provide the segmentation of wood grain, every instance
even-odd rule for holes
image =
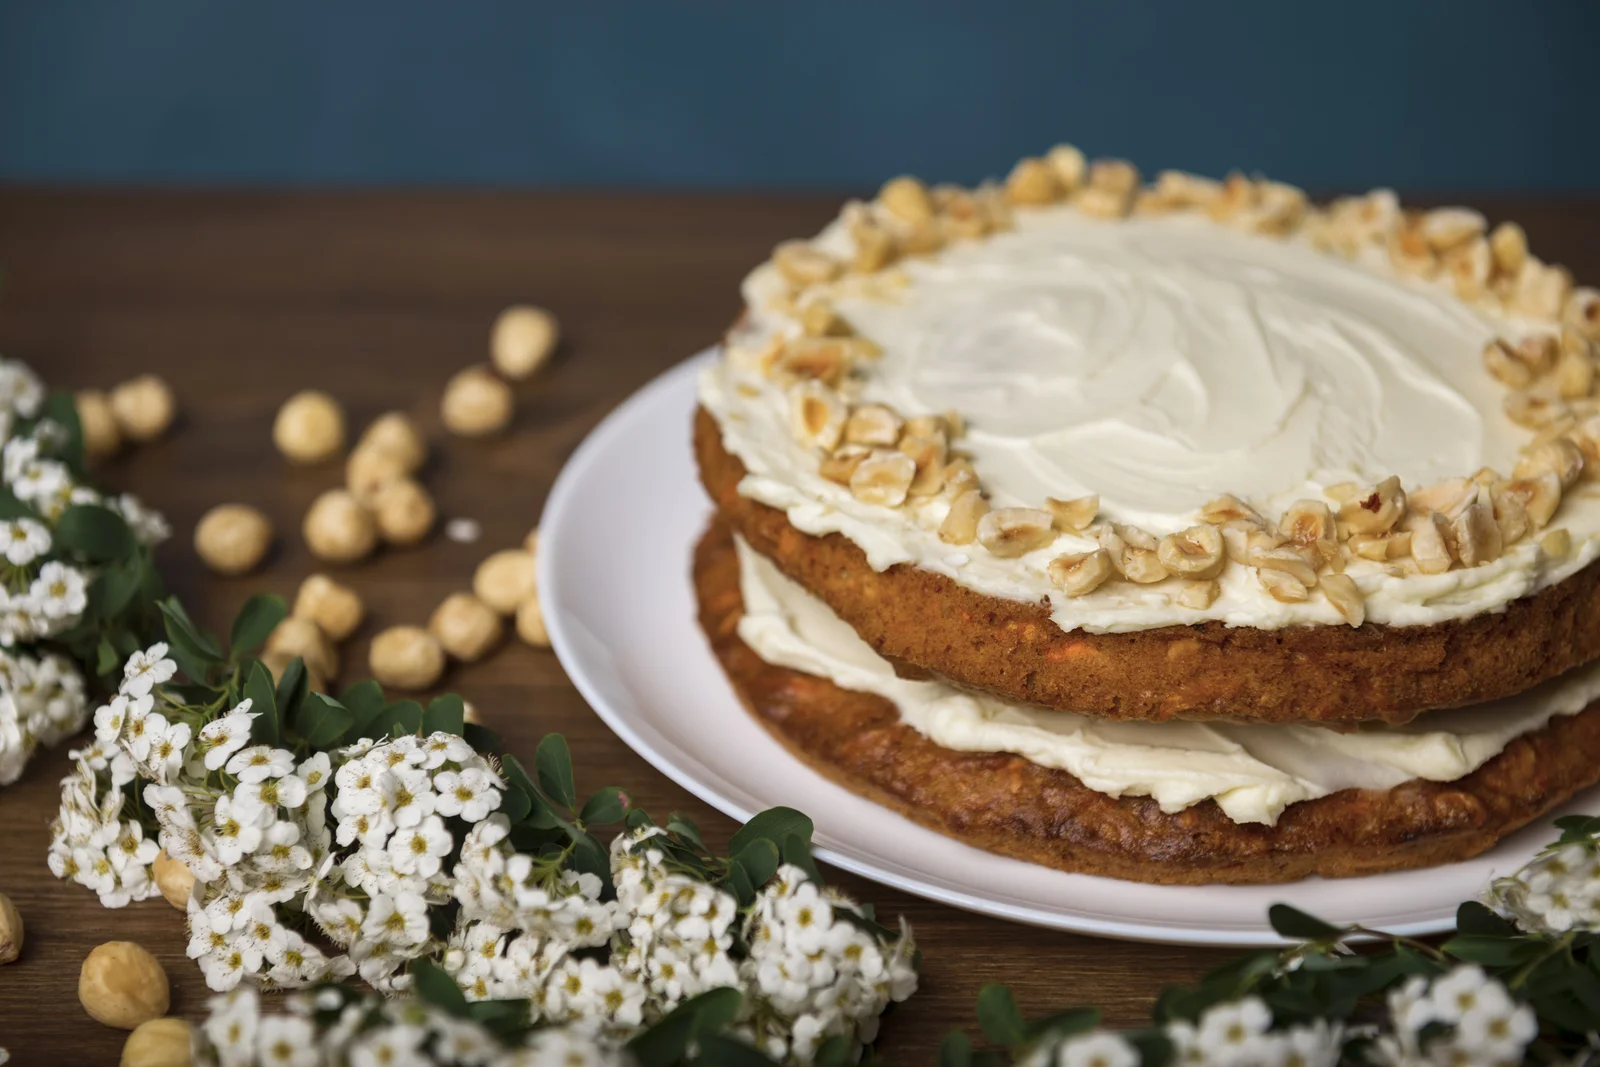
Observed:
[[[364,674],[367,636],[389,623],[420,622],[445,594],[467,586],[475,563],[491,550],[517,543],[534,523],[560,465],[602,415],[655,374],[714,340],[738,309],[738,280],[778,239],[815,230],[837,206],[834,197],[449,193],[64,192],[13,190],[0,193],[0,353],[29,361],[55,386],[103,388],[145,370],[167,376],[182,401],[182,421],[170,438],[109,463],[100,474],[110,486],[134,491],[167,513],[177,534],[160,555],[171,585],[203,622],[218,628],[253,591],[291,593],[315,565],[297,531],[309,500],[341,478],[337,465],[292,470],[270,448],[270,423],[277,406],[296,390],[316,385],[342,399],[357,427],[384,410],[405,409],[428,429],[436,450],[423,476],[445,516],[479,520],[485,536],[472,546],[436,537],[423,546],[332,571],[362,591],[372,617],[345,650],[345,678]],[[159,900],[104,911],[87,891],[52,880],[43,861],[66,757],[60,750],[39,757],[19,784],[0,792],[0,891],[12,896],[29,927],[23,959],[0,970],[0,1040],[18,1064],[115,1063],[124,1035],[88,1020],[75,999],[78,966],[96,943],[135,939],[157,954],[172,978],[174,1013],[199,1014],[208,995],[197,968],[185,958],[181,915]],[[889,1063],[927,1063],[948,1028],[971,1024],[974,997],[985,982],[1008,980],[1029,1013],[1078,1002],[1102,1005],[1111,1023],[1140,1023],[1163,984],[1192,979],[1229,952],[1108,941],[1016,926],[945,907],[836,873],[838,883],[913,923],[925,957],[921,992],[886,1020],[879,1048]],[[687,811],[720,842],[734,826],[646,765],[600,723],[565,678],[553,655],[512,643],[484,663],[454,671],[444,684],[475,702],[514,752],[529,753],[545,731],[567,735],[584,785],[621,784],[651,812]],[[447,438],[436,415],[441,383],[459,367],[485,359],[488,324],[504,304],[537,301],[559,315],[566,337],[556,358],[535,381],[519,385],[517,421],[507,436],[484,443]],[[194,523],[207,507],[227,500],[256,504],[278,524],[278,542],[263,574],[228,580],[203,573],[188,546]],[[1600,202],[1515,202],[1485,205],[1493,216],[1522,220],[1535,249],[1591,280],[1600,278]]]

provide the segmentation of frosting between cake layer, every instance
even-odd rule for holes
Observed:
[[[1149,796],[1170,813],[1212,798],[1233,822],[1274,824],[1287,806],[1350,788],[1389,789],[1409,780],[1453,781],[1473,772],[1518,736],[1543,727],[1552,717],[1575,714],[1600,697],[1600,665],[1583,667],[1518,696],[1462,709],[1432,712],[1407,725],[1364,728],[1348,734],[1302,725],[1243,725],[1184,722],[1118,722],[1031,707],[929,681],[904,680],[822,602],[782,574],[773,563],[738,540],[745,613],[738,625],[739,636],[763,661],[825,678],[844,688],[878,695],[898,707],[902,721],[942,747],[963,751],[1013,753],[1042,766],[1064,770],[1094,790],[1112,796]]]
[[[1353,264],[1314,250],[1305,238],[1277,239],[1239,233],[1191,216],[1156,216],[1109,223],[1060,206],[1018,213],[1015,230],[900,264],[906,283],[888,293],[878,280],[848,279],[832,295],[833,306],[884,352],[861,382],[861,398],[912,413],[956,409],[969,423],[961,440],[996,507],[1099,493],[1102,518],[1162,534],[1190,526],[1205,500],[1232,491],[1270,515],[1341,482],[1370,484],[1394,473],[1409,487],[1461,476],[1483,466],[1509,472],[1528,436],[1502,413],[1502,389],[1481,368],[1480,351],[1488,338],[1529,332],[1534,326],[1474,309],[1434,283],[1397,277],[1377,253]],[[784,284],[766,264],[746,280],[749,320],[729,337],[730,355],[702,378],[701,397],[749,473],[740,493],[786,512],[789,522],[809,534],[841,533],[862,548],[875,569],[911,562],[988,595],[1049,604],[1061,629],[1115,632],[1211,620],[1259,628],[1343,621],[1325,598],[1286,603],[1273,599],[1246,568],[1227,568],[1217,600],[1204,610],[1179,606],[1167,587],[1111,582],[1085,597],[1066,597],[1050,583],[1044,567],[1055,554],[1093,549],[1093,541],[1069,536],[1019,561],[951,548],[935,535],[949,501],[933,497],[892,512],[860,502],[818,474],[815,456],[791,438],[784,387],[753,368],[754,356],[774,333],[794,328],[791,317],[763,312]],[[1569,491],[1555,522],[1572,534],[1572,551],[1553,559],[1530,537],[1486,565],[1429,575],[1393,575],[1380,563],[1355,559],[1347,569],[1365,597],[1367,620],[1394,625],[1426,625],[1488,612],[1571,575],[1600,555],[1600,490],[1588,482]],[[841,255],[849,238],[836,223],[816,240]]]

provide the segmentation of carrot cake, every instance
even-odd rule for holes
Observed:
[[[871,203],[851,203],[813,240],[785,242],[744,283],[745,312],[701,382],[696,438],[703,478],[727,523],[909,678],[932,677],[1018,703],[1114,719],[1401,724],[1423,712],[1513,697],[1600,656],[1600,484],[1585,479],[1585,464],[1600,460],[1600,407],[1594,374],[1600,295],[1530,253],[1520,229],[1463,208],[1408,211],[1386,190],[1315,207],[1293,186],[1235,175],[1221,182],[1169,171],[1147,186],[1130,165],[1061,148],[1019,164],[1005,183],[970,190],[895,179]]]

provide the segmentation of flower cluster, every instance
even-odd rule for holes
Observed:
[[[55,877],[83,885],[96,893],[104,907],[118,908],[159,894],[151,869],[159,848],[154,840],[148,837],[142,819],[124,817],[135,778],[133,763],[123,752],[98,742],[86,748],[68,753],[75,761],[75,771],[62,781],[60,813],[52,826],[52,838],[46,862]]]
[[[1378,1038],[1374,1050],[1377,1062],[1395,1067],[1423,1067],[1430,1064],[1521,1064],[1526,1049],[1538,1033],[1539,1025],[1533,1007],[1515,1002],[1506,986],[1474,965],[1462,965],[1438,977],[1413,976],[1387,996],[1392,1031]]]
[[[1544,852],[1511,876],[1497,880],[1491,890],[1490,899],[1523,929],[1555,936],[1578,930],[1600,930],[1600,855],[1593,838],[1562,842]]]
[[[37,654],[15,650],[0,652],[0,785],[10,784],[18,778],[38,746],[52,747],[81,730],[87,719],[88,707],[83,677],[71,661],[60,655],[51,653]]]
[[[809,1061],[821,1042],[838,1034],[852,1045],[870,1043],[876,1036],[879,1017],[890,1003],[904,1001],[916,990],[917,976],[913,961],[916,948],[907,928],[896,939],[886,939],[852,901],[816,883],[797,867],[785,865],[759,895],[744,928],[744,938],[751,948],[740,969],[755,1001],[748,1027],[751,1038],[772,1057]]]
[[[105,534],[108,524],[129,539],[133,555],[169,535],[164,520],[131,496],[107,497],[86,483],[74,461],[80,443],[69,398],[49,398],[38,378],[22,363],[0,359],[0,494],[6,506],[0,524],[0,694],[0,786],[15,781],[39,744],[53,745],[83,727],[83,683],[78,667],[69,660],[27,647],[44,642],[63,642],[81,661],[89,650],[78,646],[92,635],[88,619],[91,587],[107,563]],[[139,573],[130,567],[119,610],[125,609],[139,587]],[[119,649],[108,643],[105,654],[114,668]],[[112,635],[93,632],[95,641]]]
[[[582,1030],[564,1027],[533,1029],[508,1042],[472,1019],[454,1015],[433,1004],[411,998],[388,1000],[331,987],[289,997],[287,1014],[262,1014],[260,997],[246,985],[211,1000],[208,1015],[196,1034],[195,1067],[380,1067],[543,1067],[557,1063],[574,1067],[621,1067],[631,1061],[623,1054],[603,1046]]]

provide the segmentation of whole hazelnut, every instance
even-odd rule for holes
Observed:
[[[471,593],[459,592],[451,595],[438,605],[429,620],[428,628],[449,655],[464,662],[475,662],[484,656],[503,636],[504,627],[500,616]]]
[[[86,456],[91,459],[105,458],[115,454],[122,447],[121,434],[108,396],[100,390],[84,390],[75,395],[74,401]]]
[[[426,630],[413,626],[395,626],[381,632],[372,640],[369,656],[369,665],[375,679],[386,687],[407,690],[427,689],[438,681],[445,667],[445,653],[438,640]]]
[[[557,344],[559,332],[558,323],[551,313],[539,307],[518,305],[505,308],[497,318],[492,331],[490,347],[493,364],[500,373],[511,379],[527,378],[539,369],[548,359]]]
[[[536,596],[524,601],[517,609],[515,625],[519,638],[531,646],[539,648],[550,648],[550,641],[540,605]]]
[[[488,436],[504,430],[511,420],[513,409],[513,397],[510,387],[484,367],[474,366],[458,372],[446,385],[441,408],[442,418],[447,428],[458,435],[470,437]]]
[[[536,525],[527,535],[523,543],[523,547],[528,553],[536,558],[538,553],[539,529]]]
[[[473,579],[473,591],[481,601],[502,615],[512,615],[521,603],[533,596],[537,589],[533,554],[520,549],[507,549],[492,554],[478,566]]]
[[[292,462],[304,464],[319,463],[337,454],[343,446],[345,437],[345,421],[342,409],[335,399],[321,391],[307,390],[296,394],[284,403],[277,413],[273,428],[273,440],[279,451]]]
[[[278,650],[264,650],[259,657],[260,662],[267,668],[275,684],[281,683],[283,672],[297,656],[287,652]],[[327,692],[327,679],[302,661],[307,677],[308,690],[314,692]]]
[[[333,642],[346,641],[359,626],[364,616],[364,603],[355,591],[322,574],[313,574],[304,580],[298,590],[292,610],[294,616],[310,620]]]
[[[4,894],[0,894],[0,964],[11,963],[17,959],[24,945],[25,931],[23,920],[13,902]]]
[[[380,491],[392,483],[407,477],[411,472],[402,453],[381,445],[361,444],[352,452],[346,463],[346,486],[364,504],[370,506]]]
[[[352,562],[365,557],[374,549],[377,536],[376,527],[371,515],[348,490],[333,489],[323,493],[314,501],[303,522],[303,535],[312,552],[321,559],[337,562]]]
[[[186,1020],[173,1017],[164,1017],[147,1021],[137,1026],[126,1040],[118,1067],[192,1067],[192,1026]]]
[[[130,1030],[145,1022],[165,1015],[170,1005],[168,978],[160,963],[147,951],[135,942],[113,941],[99,945],[86,958],[80,971],[79,986],[80,1002],[91,1017],[105,1025]]]
[[[225,504],[214,507],[204,514],[195,528],[194,542],[197,553],[210,569],[219,574],[235,576],[247,573],[259,565],[270,547],[273,536],[273,525],[265,514],[253,507],[241,504]]]
[[[475,705],[469,701],[463,701],[463,721],[466,723],[481,725],[482,721],[481,717]]]
[[[267,638],[266,651],[282,653],[289,659],[299,656],[309,671],[325,679],[336,677],[339,672],[339,658],[331,642],[313,620],[292,615],[283,619]]]
[[[170,428],[176,414],[176,401],[170,388],[164,380],[154,375],[145,374],[118,385],[111,391],[110,402],[115,420],[123,436],[132,441],[142,443],[153,441],[161,436]]]
[[[420,484],[408,477],[381,488],[371,503],[380,535],[389,543],[400,545],[414,545],[426,537],[434,525],[436,514],[432,498]]]
[[[185,911],[196,880],[185,864],[172,858],[162,850],[157,855],[153,863],[153,876],[159,890],[168,903],[181,911]]]
[[[402,412],[390,412],[381,416],[367,427],[357,445],[358,449],[372,447],[385,449],[396,454],[400,459],[406,474],[413,473],[422,466],[427,457],[428,447],[425,439],[410,418]]]

